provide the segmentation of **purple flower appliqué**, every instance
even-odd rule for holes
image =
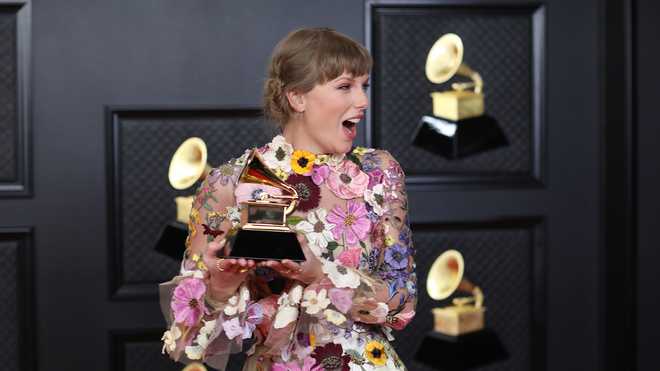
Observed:
[[[394,269],[405,269],[408,264],[408,252],[407,248],[398,244],[394,244],[385,251],[385,259],[386,263]]]
[[[206,287],[202,280],[195,278],[186,278],[181,281],[174,290],[171,305],[175,318],[175,322],[179,323],[183,323],[188,326],[192,326],[198,323],[205,310],[204,305],[203,298],[205,294]]]
[[[377,168],[375,168],[370,171],[366,172],[369,177],[368,189],[372,189],[375,185],[382,183],[384,174],[381,169]]]

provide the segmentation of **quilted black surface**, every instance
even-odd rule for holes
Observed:
[[[0,362],[3,370],[12,371],[17,371],[20,369],[18,336],[20,335],[19,327],[21,323],[19,316],[19,280],[17,268],[19,264],[18,258],[19,244],[15,241],[0,241],[0,279],[2,283],[2,290],[0,290],[0,327]]]
[[[372,26],[372,50],[375,60],[373,75],[373,115],[374,145],[390,151],[401,164],[408,175],[441,174],[528,174],[532,168],[533,145],[532,140],[532,10],[516,9],[437,7],[394,8],[376,8]],[[462,38],[465,49],[463,61],[481,74],[484,81],[485,104],[487,113],[497,119],[510,145],[457,160],[449,160],[411,145],[411,137],[422,115],[432,115],[432,102],[429,92],[450,89],[450,84],[435,85],[426,79],[425,72],[426,57],[431,47],[440,36],[451,31]]]
[[[0,6],[0,181],[7,182],[15,181],[17,177],[17,115],[17,60],[16,39],[17,35],[16,26],[16,16],[15,11],[5,11]]]

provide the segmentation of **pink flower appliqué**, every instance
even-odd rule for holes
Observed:
[[[369,176],[361,170],[356,164],[349,160],[345,160],[337,167],[332,170],[327,179],[327,183],[330,189],[339,197],[343,199],[350,199],[362,196],[364,192],[367,188],[369,183]]]
[[[347,289],[333,288],[329,290],[329,297],[332,304],[340,311],[345,314],[349,311],[353,303],[353,297],[354,293],[353,290]]]
[[[308,357],[304,360],[302,368],[295,362],[283,363],[274,363],[271,369],[273,371],[320,371],[324,368],[320,365],[315,366],[316,360],[310,357]]]
[[[338,256],[338,260],[342,263],[341,264],[347,267],[357,268],[360,262],[361,250],[360,248],[353,248],[351,249],[346,249]]]
[[[204,311],[204,304],[203,297],[206,291],[206,287],[202,280],[194,278],[186,278],[181,281],[174,290],[171,305],[175,318],[175,322],[179,323],[183,323],[188,326],[196,325],[199,321]]]
[[[365,239],[371,227],[371,222],[367,216],[367,211],[364,203],[356,200],[349,200],[347,203],[347,211],[343,210],[338,204],[331,210],[326,219],[330,223],[336,226],[331,230],[336,240],[344,239],[346,246],[351,247],[357,246],[360,240]]]
[[[329,175],[330,174],[330,170],[328,166],[326,165],[323,165],[319,166],[314,166],[311,177],[313,182],[317,185],[321,185],[326,179]]]

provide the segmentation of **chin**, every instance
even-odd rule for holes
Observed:
[[[336,146],[335,147],[335,153],[340,154],[344,154],[350,151],[352,147],[352,142],[348,142],[350,143],[342,143]]]

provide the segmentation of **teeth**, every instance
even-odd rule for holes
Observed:
[[[346,121],[349,121],[356,124],[361,120],[356,118],[354,119],[350,119]]]

